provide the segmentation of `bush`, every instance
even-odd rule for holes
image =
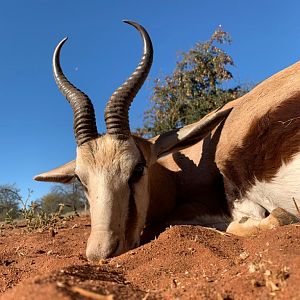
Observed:
[[[144,127],[137,130],[137,133],[149,137],[180,127],[198,120],[209,112],[240,96],[246,92],[238,85],[228,88],[225,87],[224,83],[233,79],[233,75],[227,68],[234,65],[232,58],[223,50],[216,45],[231,44],[230,35],[219,27],[213,34],[208,41],[196,44],[192,49],[185,53],[182,53],[174,71],[171,76],[166,76],[163,80],[156,78],[153,94],[151,98],[152,107],[145,112],[144,119],[145,117]]]

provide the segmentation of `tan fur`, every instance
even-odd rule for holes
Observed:
[[[255,180],[264,181],[271,181],[274,177],[283,163],[288,164],[295,154],[299,152],[300,142],[300,62],[276,74],[259,85],[246,95],[227,104],[223,109],[234,108],[224,123],[220,125],[211,135],[198,143],[175,154],[168,155],[157,162],[172,173],[172,181],[175,182],[178,208],[170,215],[174,218],[181,221],[195,219],[201,224],[201,218],[196,218],[197,214],[204,216],[210,215],[212,220],[219,215],[224,215],[224,223],[230,214],[233,201],[238,201],[253,185]],[[240,234],[248,234],[256,231],[257,224],[251,220],[246,224],[240,225]],[[229,206],[225,203],[222,185],[217,183],[220,172],[224,176],[226,197]],[[274,215],[258,223],[264,224],[261,228],[273,227]],[[239,225],[235,225],[235,233],[237,233]],[[159,181],[154,184],[160,186]]]
[[[274,176],[283,163],[288,163],[295,153],[299,152],[300,141],[300,62],[276,74],[259,85],[250,92],[239,99],[237,104],[224,125],[216,153],[216,162],[221,172],[224,176],[237,190],[228,190],[227,193],[234,198],[245,193],[254,182],[254,179],[270,181]]]
[[[70,178],[70,166],[76,165],[75,172],[80,178],[88,190],[87,195],[91,204],[92,232],[88,243],[93,245],[92,250],[87,252],[89,259],[111,256],[118,239],[118,249],[113,255],[119,254],[137,245],[142,227],[147,223],[148,227],[163,224],[181,223],[208,225],[223,229],[228,226],[234,214],[235,204],[242,200],[257,182],[272,182],[279,170],[284,164],[288,164],[299,151],[300,137],[300,62],[273,76],[242,97],[229,103],[218,113],[214,112],[205,118],[214,121],[208,125],[203,120],[179,131],[172,131],[149,140],[133,137],[126,141],[118,140],[107,134],[78,147],[76,163],[37,176],[38,180],[64,180],[61,170],[67,169],[66,180]],[[279,217],[258,204],[247,200],[251,205],[247,207],[251,216],[251,206],[258,212],[253,218],[248,218],[246,223],[236,219],[229,225],[228,230],[236,234],[245,235],[256,232],[257,228],[262,229],[284,224],[281,219],[288,218],[288,214]],[[131,173],[138,162],[144,159],[146,163],[144,174],[140,181],[130,187],[128,183]],[[131,193],[135,194],[135,203],[128,199]],[[227,119],[224,121],[228,108],[233,108]],[[271,213],[269,217],[264,219],[264,213]]]
[[[141,155],[132,138],[126,141],[116,139],[108,135],[104,135],[77,148],[77,155],[75,172],[87,190],[86,194],[89,200],[91,211],[91,235],[89,239],[87,250],[87,255],[91,260],[108,256],[112,253],[115,255],[122,253],[125,249],[130,249],[138,244],[140,232],[143,228],[145,222],[148,203],[147,197],[144,197],[141,201],[130,204],[130,187],[128,182],[133,169],[140,159]],[[136,187],[135,192],[140,198],[142,193],[147,195],[147,191],[142,188]],[[147,189],[147,183],[140,185]],[[141,211],[138,215],[134,211]],[[128,209],[131,204],[132,209]],[[141,179],[142,182],[146,179]],[[131,221],[129,225],[128,220]]]
[[[249,218],[242,219],[239,221],[235,221],[230,224],[227,229],[227,232],[230,233],[241,236],[249,236],[257,233],[262,230],[273,229],[278,227],[295,223],[299,221],[298,218],[291,214],[280,208],[276,208],[278,209],[273,210],[269,216],[261,220],[257,220]]]
[[[151,224],[162,223],[172,216],[180,203],[181,194],[185,194],[184,183],[177,174],[162,164],[156,163],[157,159],[164,154],[171,153],[195,143],[203,138],[229,114],[231,110],[225,110],[221,112],[215,112],[201,120],[184,128],[163,134],[156,139],[148,141],[137,137],[122,140],[113,135],[103,135],[89,141],[78,147],[76,161],[37,176],[36,180],[68,182],[72,178],[72,174],[80,180],[85,188],[86,195],[90,203],[91,219],[91,234],[89,238],[86,252],[89,259],[93,260],[119,254],[139,245],[140,235],[146,222]],[[195,217],[200,213],[199,208],[207,207],[202,203],[197,210]],[[138,171],[138,179],[134,179],[137,170],[142,170],[142,174]],[[194,202],[201,194],[197,193],[197,197],[190,197]],[[208,211],[212,211],[212,205],[209,205]],[[196,177],[198,168],[194,169]],[[219,212],[223,213],[220,206]]]
[[[139,156],[138,150],[132,140],[128,141],[118,140],[108,135],[104,135],[94,140],[88,142],[77,148],[77,165],[82,163],[87,167],[94,169],[105,169],[110,168],[114,166],[116,161],[120,163],[119,167],[127,169],[126,165],[128,161],[133,159],[137,160]]]

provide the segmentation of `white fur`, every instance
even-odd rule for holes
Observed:
[[[255,183],[243,198],[235,201],[234,200],[233,219],[238,220],[244,216],[250,217],[256,219],[260,219],[264,218],[264,213],[266,209],[269,213],[276,208],[280,207],[293,214],[298,215],[297,209],[293,201],[293,197],[300,209],[300,186],[299,182],[300,176],[300,154],[297,154],[290,163],[282,165],[275,177],[271,182],[261,181],[256,180]]]
[[[239,221],[244,217],[246,217],[255,220],[260,220],[264,218],[266,210],[263,207],[256,203],[246,197],[243,198],[238,200],[234,200],[233,205],[232,216],[234,221],[235,220]]]

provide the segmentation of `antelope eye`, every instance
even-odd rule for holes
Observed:
[[[140,163],[138,163],[135,167],[132,173],[129,181],[133,183],[137,182],[143,175],[144,171],[144,166],[145,168],[144,164]]]

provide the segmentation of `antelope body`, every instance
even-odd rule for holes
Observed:
[[[76,177],[81,181],[90,204],[91,222],[91,231],[86,252],[88,258],[92,260],[118,255],[139,245],[141,233],[146,225],[152,225],[164,223],[190,223],[217,227],[238,234],[245,235],[261,228],[268,228],[296,221],[297,211],[292,199],[299,203],[300,197],[300,188],[297,180],[300,174],[300,157],[299,153],[300,137],[300,120],[298,116],[300,109],[300,67],[299,63],[275,75],[258,86],[253,91],[238,99],[229,103],[220,110],[211,113],[199,121],[195,123],[148,140],[131,135],[128,118],[128,110],[133,99],[146,78],[151,66],[153,53],[150,37],[142,26],[131,21],[125,21],[139,30],[144,42],[144,54],[138,67],[129,78],[110,98],[105,109],[106,134],[101,136],[97,132],[93,106],[89,98],[70,83],[62,72],[59,61],[60,50],[66,40],[62,41],[55,50],[53,58],[54,76],[59,88],[71,104],[74,115],[74,129],[77,145],[77,155],[75,160],[53,170],[36,176],[36,180],[68,183]]]

